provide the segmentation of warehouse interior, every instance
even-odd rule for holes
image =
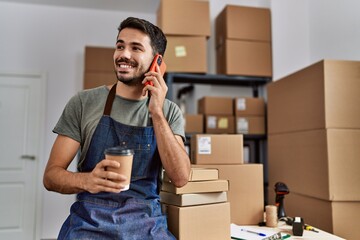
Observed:
[[[13,217],[1,218],[0,238],[11,236],[5,228],[14,229],[20,218],[17,214],[26,214],[31,225],[19,227],[29,235],[10,239],[55,239],[75,199],[75,195],[64,195],[46,191],[42,183],[43,173],[56,135],[52,131],[69,99],[83,89],[110,83],[101,80],[113,81],[112,58],[119,23],[128,16],[140,17],[161,26],[168,38],[168,53],[163,56],[168,68],[164,78],[169,84],[169,98],[180,106],[188,124],[195,128],[188,131],[187,149],[194,167],[218,169],[219,178],[229,180],[228,199],[230,210],[224,204],[212,210],[210,204],[208,210],[226,219],[222,212],[228,211],[231,216],[230,222],[240,225],[257,225],[262,220],[266,205],[275,205],[275,187],[277,181],[286,183],[290,191],[283,198],[288,216],[302,217],[313,226],[332,234],[333,239],[358,239],[360,224],[349,217],[360,212],[360,193],[356,185],[360,182],[359,162],[360,108],[358,104],[360,84],[360,18],[357,10],[360,6],[359,1],[320,0],[316,1],[222,0],[118,0],[90,1],[0,0],[0,80],[16,81],[20,78],[39,79],[35,119],[18,120],[24,115],[14,113],[15,120],[4,121],[2,125],[1,150],[7,153],[17,151],[11,137],[7,124],[24,124],[38,134],[27,147],[33,147],[32,152],[20,151],[25,162],[10,168],[2,164],[1,175],[8,176],[19,166],[21,175],[33,171],[23,180],[32,182],[26,194],[0,198],[3,203],[11,202],[24,206],[13,215],[12,208],[2,203],[0,209]],[[204,158],[196,154],[197,142],[209,133],[220,154],[212,158]],[[189,10],[183,13],[185,20],[174,21],[176,10],[173,6],[190,6],[198,2],[202,11]],[[6,117],[6,99],[17,95],[1,90],[0,107],[1,118]],[[260,28],[257,32],[239,30],[240,23],[251,23]],[[228,26],[235,26],[235,31],[253,36],[229,37]],[[248,21],[236,23],[237,12],[246,12]],[[237,107],[247,105],[255,112],[243,113]],[[6,181],[4,177],[1,181],[4,190],[16,180]],[[178,239],[193,239],[189,235],[178,232]],[[230,234],[230,228],[225,231],[217,230],[219,236]],[[109,54],[110,58],[103,69],[99,67]],[[179,65],[177,53],[186,59]],[[229,18],[220,18],[227,9]],[[206,28],[196,28],[202,21]],[[182,49],[175,48],[180,40]],[[69,167],[75,171],[76,162]],[[8,82],[1,82],[1,86],[8,86]],[[244,205],[250,210],[243,213]],[[180,27],[171,32],[177,23]],[[256,47],[263,46],[257,54]],[[229,11],[235,11],[232,19]],[[165,15],[173,10],[173,15]],[[235,200],[245,204],[235,204]],[[235,151],[224,151],[230,148]]]

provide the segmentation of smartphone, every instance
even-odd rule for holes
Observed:
[[[156,72],[156,68],[157,64],[160,68],[160,70],[163,77],[166,70],[166,65],[164,61],[163,60],[162,56],[160,54],[156,54],[150,66],[149,71],[153,71]],[[149,81],[144,84],[147,85],[149,84],[153,86],[153,82]]]

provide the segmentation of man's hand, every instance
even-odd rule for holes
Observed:
[[[163,107],[164,101],[165,100],[168,89],[164,79],[161,74],[159,66],[156,66],[156,72],[152,72],[152,71],[146,73],[145,76],[144,80],[141,82],[144,84],[148,81],[152,82],[153,86],[149,84],[144,87],[142,93],[145,97],[147,91],[151,94],[151,98],[149,104],[149,109],[150,113],[158,113],[163,111]]]
[[[119,162],[113,160],[104,159],[96,165],[96,166],[83,180],[83,184],[85,190],[91,193],[108,192],[112,192],[117,193],[121,191],[125,186],[126,176],[112,171],[107,170],[108,167],[117,168],[121,167]]]

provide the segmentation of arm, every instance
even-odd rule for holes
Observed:
[[[175,186],[180,187],[184,186],[188,180],[190,172],[190,160],[185,150],[185,147],[182,139],[180,136],[174,135],[163,113],[163,105],[168,88],[162,76],[161,76],[159,67],[157,65],[157,72],[152,72],[146,73],[143,83],[150,80],[154,83],[154,86],[148,85],[144,87],[143,94],[147,91],[151,91],[151,98],[149,104],[149,110],[151,115],[159,152],[163,167]]]
[[[124,176],[111,172],[105,170],[106,167],[110,166],[115,167],[119,167],[119,165],[116,161],[108,160],[104,160],[97,164],[93,171],[86,173],[73,172],[66,170],[74,158],[80,146],[80,143],[68,137],[62,135],[58,135],[53,145],[43,178],[43,183],[46,189],[50,191],[53,191],[65,194],[72,194],[87,191],[92,193],[96,193],[101,191],[114,192],[119,192],[124,186],[120,183],[116,183],[110,180],[124,180]]]

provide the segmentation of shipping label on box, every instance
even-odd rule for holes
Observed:
[[[265,102],[263,98],[240,97],[239,97],[238,97],[234,99],[234,115],[237,116],[264,116],[265,114]]]
[[[191,137],[191,161],[196,164],[243,164],[243,136],[240,134],[196,134]]]

